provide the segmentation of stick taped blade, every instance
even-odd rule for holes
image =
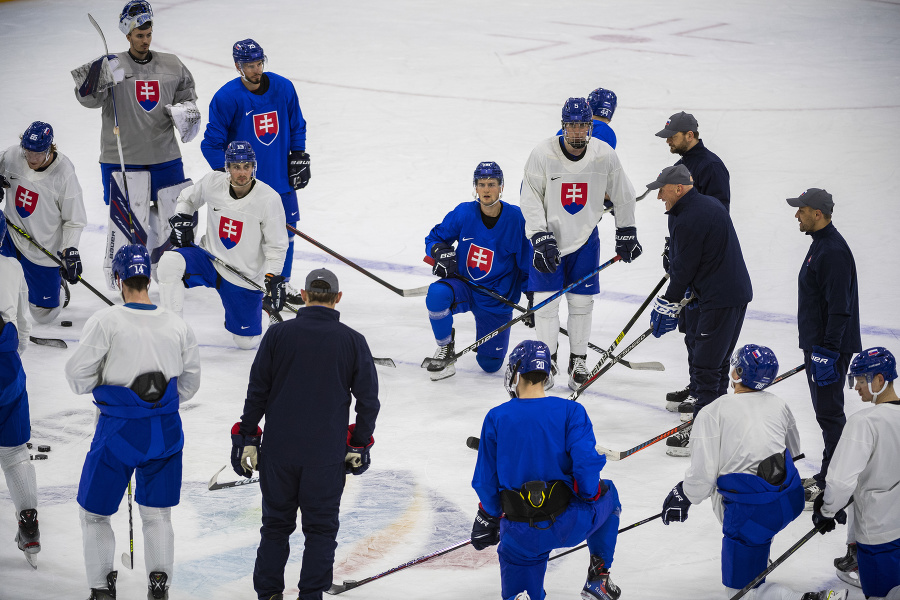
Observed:
[[[129,552],[124,552],[121,557],[122,564],[129,570],[133,570],[133,565],[131,556]]]
[[[424,287],[415,288],[411,289],[401,290],[401,295],[404,297],[418,297],[427,295],[428,290],[430,286],[422,286]]]
[[[390,358],[373,358],[374,364],[394,368],[396,368],[394,361]]]
[[[445,368],[449,365],[451,361],[447,359],[436,359],[432,357],[426,357],[421,364],[421,368],[432,368],[440,370]]]
[[[334,584],[324,593],[331,595],[337,595],[346,591],[354,588],[358,586],[358,582],[354,580],[344,580],[343,584]]]
[[[643,362],[630,362],[623,359],[619,361],[619,362],[628,368],[634,370],[661,371],[665,371],[665,367],[662,363],[657,361]]]
[[[609,459],[618,461],[622,459],[622,451],[617,451],[611,450],[598,445],[595,449],[600,453],[606,455]]]

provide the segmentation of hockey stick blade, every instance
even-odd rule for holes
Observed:
[[[121,556],[121,561],[124,567],[130,570],[133,570],[133,566],[131,556],[128,552],[123,552]]]
[[[620,358],[619,363],[628,368],[634,370],[661,371],[665,371],[665,368],[663,364],[657,361],[641,362],[631,362]]]
[[[373,357],[373,362],[377,365],[385,366],[387,367],[396,368],[394,361],[390,358],[381,358]]]
[[[324,592],[327,594],[332,595],[337,595],[354,588],[358,586],[359,582],[355,580],[344,580],[342,584],[332,584],[330,588]]]
[[[229,466],[225,465],[214,474],[209,481],[208,486],[209,491],[227,488],[237,487],[250,484],[254,484],[259,482],[259,475],[256,475],[248,479],[238,480],[232,482],[218,483],[217,478],[222,471]]]
[[[52,338],[41,338],[30,336],[29,339],[34,344],[64,349],[68,348],[67,344],[64,340]]]

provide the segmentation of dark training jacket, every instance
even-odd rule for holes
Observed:
[[[683,164],[687,167],[693,178],[695,187],[700,194],[716,198],[723,204],[727,211],[730,211],[730,175],[724,164],[716,154],[705,148],[701,139],[697,144],[683,155],[676,165]]]

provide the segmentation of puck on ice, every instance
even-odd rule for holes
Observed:
[[[31,460],[45,460],[48,458],[46,454],[35,454],[31,455]]]
[[[473,436],[469,436],[466,442],[467,447],[471,449],[478,450],[480,441],[479,438]]]
[[[72,321],[71,321],[65,320],[67,321],[62,321],[61,324],[62,327],[72,327],[73,325]]]
[[[51,450],[51,446],[49,445],[38,445],[37,450],[40,452],[50,452]]]

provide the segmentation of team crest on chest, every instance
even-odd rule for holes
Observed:
[[[277,137],[279,130],[279,124],[277,111],[270,111],[265,113],[253,115],[254,129],[257,138],[263,145],[270,145]]]
[[[561,203],[564,209],[569,213],[574,215],[580,211],[585,206],[587,199],[588,184],[584,181],[579,183],[563,183],[561,187]]]
[[[160,98],[160,85],[158,80],[135,80],[135,96],[138,103],[146,112],[150,112],[159,104]]]
[[[39,197],[38,193],[27,189],[20,185],[17,188],[15,195],[15,205],[17,212],[21,218],[26,218],[32,215],[37,205]]]
[[[494,256],[494,252],[489,249],[481,247],[473,243],[469,248],[466,261],[467,270],[470,278],[474,280],[478,280],[487,276],[491,270]]]
[[[232,249],[240,240],[242,232],[243,222],[223,216],[220,218],[219,231],[219,236],[223,246],[227,249]]]

